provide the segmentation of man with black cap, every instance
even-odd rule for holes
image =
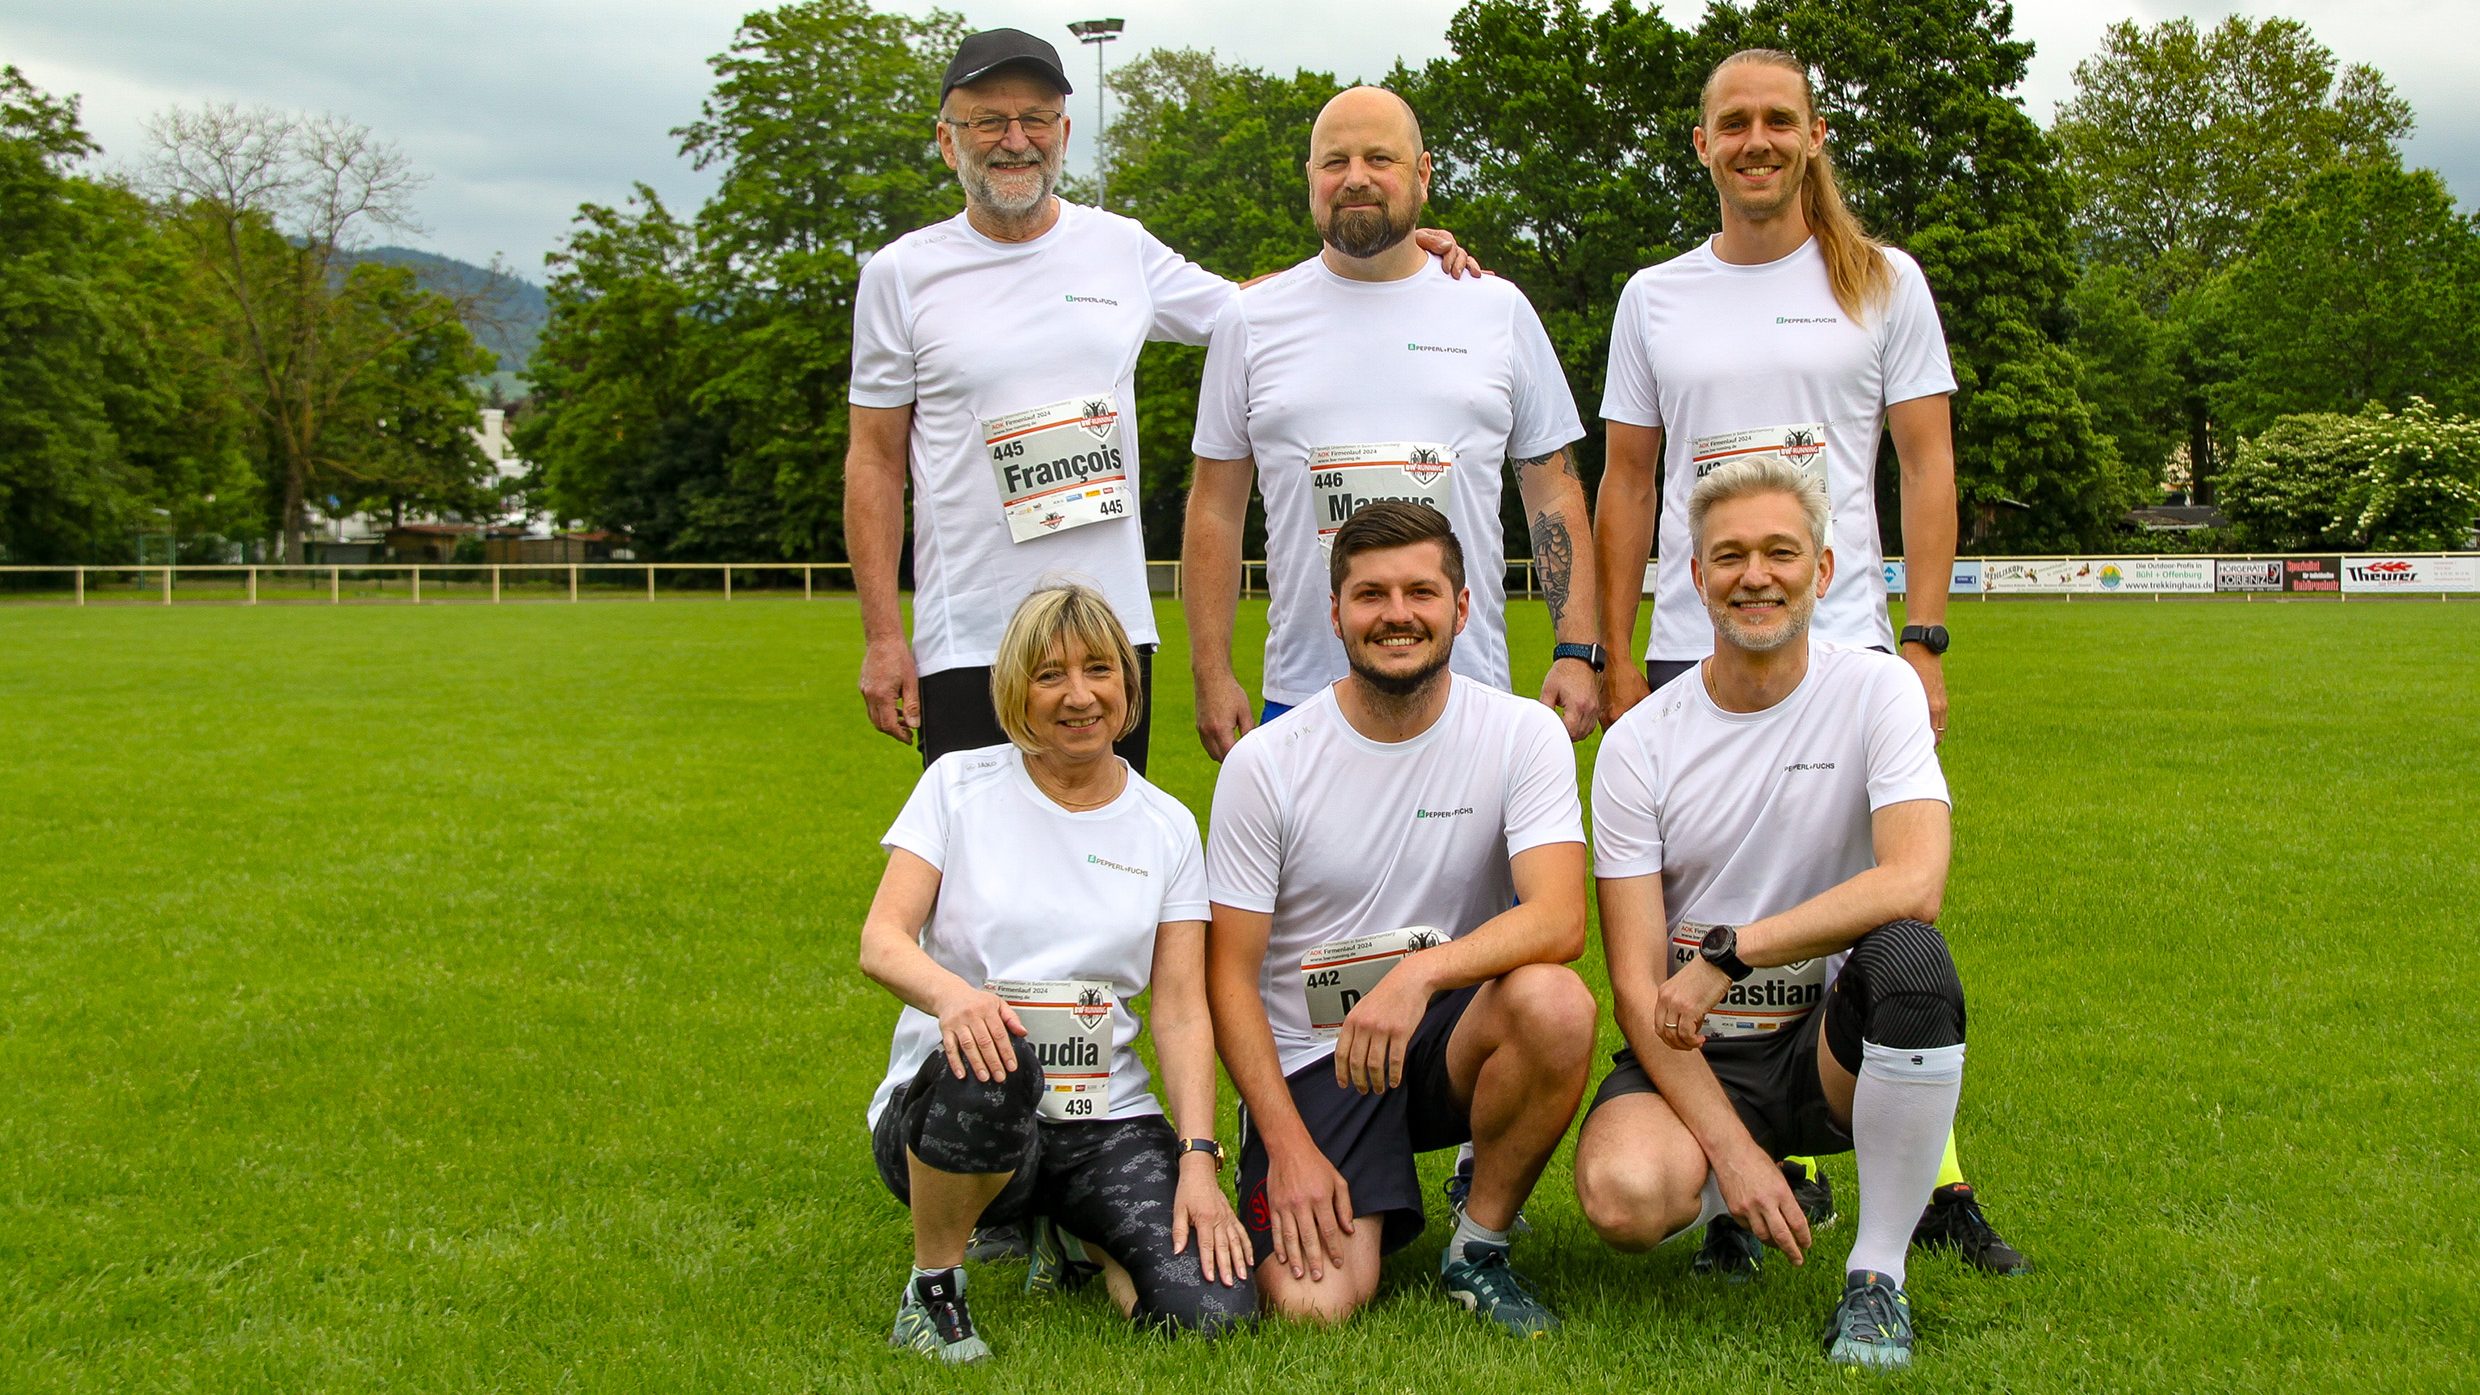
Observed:
[[[1174,253],[1133,220],[1055,197],[1070,130],[1061,102],[1072,90],[1053,45],[1020,30],[994,29],[967,37],[946,72],[935,137],[966,193],[964,213],[897,239],[864,263],[855,311],[851,443],[846,464],[846,534],[867,642],[859,683],[874,726],[920,748],[926,765],[946,752],[1005,742],[988,694],[989,667],[1008,614],[1046,575],[1076,573],[1100,588],[1134,641],[1147,682],[1156,638],[1141,534],[1133,368],[1149,339],[1203,345],[1235,287]],[[903,629],[897,582],[908,471],[913,489],[915,595],[910,643]],[[1142,721],[1117,750],[1141,772],[1150,733]],[[1444,233],[1424,232],[1424,245],[1469,265]]]

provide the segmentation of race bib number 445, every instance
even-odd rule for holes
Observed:
[[[1309,467],[1316,532],[1321,548],[1331,548],[1333,535],[1360,508],[1383,499],[1419,502],[1445,513],[1455,464],[1451,447],[1436,442],[1383,442],[1315,447],[1310,454]]]
[[[1111,393],[1078,396],[984,420],[985,446],[998,487],[1002,510],[1012,541],[1017,543],[1095,523],[1135,517],[1133,495],[1125,468],[1120,414]]]
[[[1320,1038],[1334,1039],[1351,1010],[1407,954],[1445,942],[1450,936],[1433,927],[1410,927],[1330,942],[1305,955],[1300,968],[1312,1034]]]
[[[1108,982],[1088,980],[1052,981],[990,981],[983,986],[1009,1004],[1027,1028],[1027,1036],[1017,1044],[1020,1051],[1029,1049],[1045,1070],[1046,1085],[1040,1106],[1041,1116],[1061,1122],[1107,1118],[1114,1049],[1110,1024],[1115,1000]]]

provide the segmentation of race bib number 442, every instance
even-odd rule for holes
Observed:
[[[1110,1024],[1115,1000],[1108,982],[1089,980],[991,981],[983,985],[1012,1007],[1028,1031],[1018,1045],[1019,1052],[1029,1049],[1045,1070],[1046,1084],[1040,1107],[1041,1116],[1061,1122],[1107,1118],[1114,1046]]]
[[[1410,927],[1330,942],[1305,955],[1300,968],[1312,1034],[1320,1038],[1334,1039],[1351,1010],[1407,954],[1445,942],[1450,936],[1433,927]]]
[[[1002,513],[1014,543],[1097,523],[1135,517],[1133,493],[1126,474],[1121,417],[1111,393],[1078,396],[984,420],[985,446],[999,491]]]

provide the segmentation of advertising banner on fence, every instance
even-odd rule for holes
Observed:
[[[1975,595],[1982,591],[1984,568],[1980,559],[1957,559],[1952,565],[1949,593],[1953,595]],[[1899,558],[1882,563],[1884,581],[1889,596],[1907,595],[1907,564]]]
[[[2172,557],[2164,558],[2082,558],[1990,561],[1986,566],[1986,589],[1993,594],[2128,594],[2209,593],[2214,589],[2215,573],[2212,559],[2200,557]]]
[[[2448,557],[2424,556],[2366,556],[2342,558],[2342,590],[2347,594],[2433,594],[2480,591],[2480,558],[2465,556]]]
[[[2332,594],[2340,591],[2340,558],[2333,556],[2317,557],[2290,557],[2283,559],[2285,590],[2293,593],[2314,594]]]
[[[2284,565],[2281,558],[2243,561],[2219,560],[2214,563],[2214,589],[2218,592],[2281,592],[2284,588]]]

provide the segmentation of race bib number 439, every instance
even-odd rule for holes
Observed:
[[[1321,548],[1331,548],[1333,536],[1358,509],[1381,499],[1424,503],[1444,513],[1447,508],[1454,463],[1451,447],[1436,442],[1384,442],[1314,447],[1310,453],[1309,467],[1316,531]]]
[[[1020,1051],[1029,1049],[1045,1070],[1046,1084],[1039,1111],[1044,1118],[1060,1121],[1096,1120],[1108,1116],[1114,1045],[1110,1024],[1115,1000],[1108,982],[1088,980],[990,981],[983,986],[1011,1006],[1027,1029],[1027,1036],[1017,1044]]]
[[[1081,396],[984,420],[985,447],[998,485],[1002,510],[1013,543],[1101,522],[1134,517],[1133,494],[1125,471],[1120,414],[1110,393]]]
[[[1349,1011],[1406,955],[1447,941],[1446,932],[1430,927],[1411,927],[1330,942],[1310,952],[1301,962],[1301,973],[1312,1034],[1329,1040],[1337,1036]]]

